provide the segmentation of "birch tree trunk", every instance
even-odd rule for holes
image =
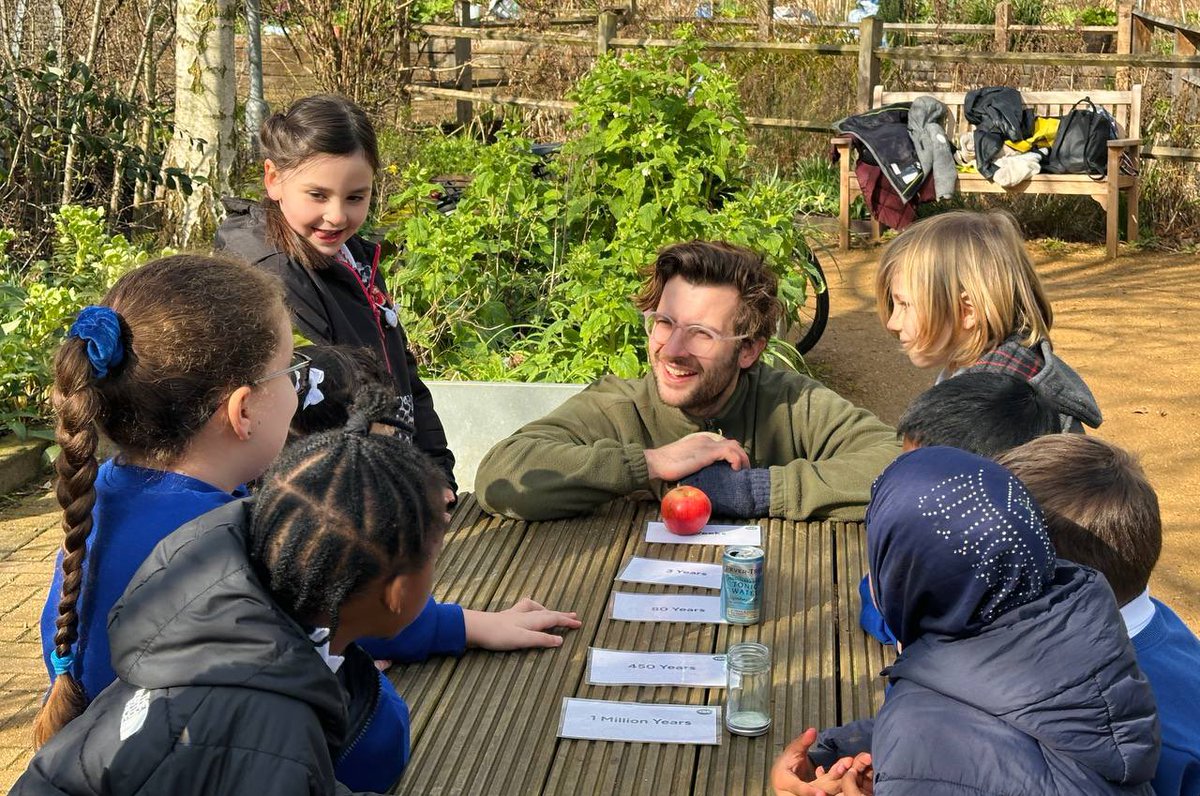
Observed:
[[[233,25],[236,12],[235,0],[176,0],[176,52],[175,131],[165,159],[165,168],[177,168],[189,175],[202,178],[188,197],[178,190],[166,189],[164,207],[173,244],[181,248],[202,246],[204,236],[212,232],[220,215],[219,198],[228,191],[236,145],[234,127],[235,75]]]

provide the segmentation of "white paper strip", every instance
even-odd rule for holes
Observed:
[[[612,592],[612,618],[617,620],[704,623],[725,623],[721,613],[719,596],[674,594],[648,594],[621,592]]]
[[[725,687],[726,681],[725,656],[694,653],[672,653],[625,651],[589,648],[587,682],[593,685],[639,685],[697,687]]]
[[[757,525],[732,526],[728,525],[707,525],[697,534],[686,536],[677,535],[668,531],[663,522],[648,522],[645,540],[650,543],[717,545],[729,546],[734,545],[742,545],[761,546],[761,528]]]
[[[684,562],[634,557],[617,577],[617,581],[698,587],[703,588],[720,589],[722,580],[722,566],[717,564],[694,562]]]
[[[622,702],[564,697],[562,707],[558,736],[565,738],[635,742],[713,745],[720,745],[721,712],[719,707]]]

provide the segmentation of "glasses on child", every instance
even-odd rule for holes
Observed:
[[[643,312],[646,331],[652,343],[661,346],[666,344],[678,330],[682,332],[684,347],[690,352],[698,356],[708,356],[713,354],[722,342],[740,340],[748,338],[749,334],[731,335],[724,335],[708,327],[699,324],[681,325],[665,314],[655,311]]]
[[[291,363],[287,368],[267,374],[250,382],[250,386],[255,386],[283,375],[288,375],[297,394],[303,396],[308,393],[310,382],[310,370],[312,363],[312,359],[301,352],[293,352]]]

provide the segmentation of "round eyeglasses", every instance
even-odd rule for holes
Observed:
[[[749,334],[731,335],[724,335],[708,327],[699,324],[681,325],[665,314],[655,311],[647,311],[643,313],[646,332],[651,342],[659,346],[666,345],[678,329],[683,335],[683,345],[688,351],[697,356],[709,356],[716,352],[722,342],[742,340],[749,338]]]
[[[285,374],[289,376],[294,388],[298,395],[303,396],[307,393],[310,383],[310,370],[312,363],[312,359],[301,352],[294,352],[289,367],[269,373],[250,382],[250,386],[255,386]]]

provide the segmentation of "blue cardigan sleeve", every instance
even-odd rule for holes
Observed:
[[[466,648],[465,622],[461,606],[451,603],[437,603],[431,596],[422,611],[412,623],[397,635],[389,639],[362,639],[356,642],[374,658],[406,663],[418,662],[437,655],[462,655]]]

